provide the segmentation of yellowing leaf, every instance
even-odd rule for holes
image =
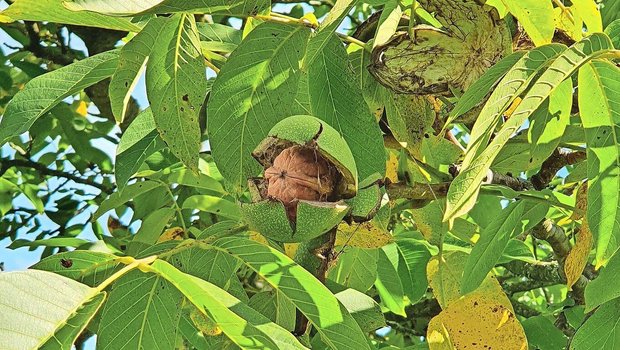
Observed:
[[[510,117],[519,105],[521,103],[522,99],[519,97],[517,97],[512,103],[509,108],[505,111],[504,115],[507,117]]]
[[[386,173],[385,177],[391,181],[393,183],[397,183],[398,181],[398,174],[397,174],[399,162],[398,158],[395,152],[389,152],[388,158],[386,164]]]
[[[288,257],[293,258],[294,258],[295,255],[299,246],[299,243],[285,243],[284,246],[285,253]]]
[[[431,350],[458,349],[484,349],[523,350],[527,349],[527,340],[523,328],[512,311],[482,292],[474,292],[461,299],[456,301],[429,322],[427,334]]]
[[[198,330],[200,330],[204,335],[211,336],[217,336],[222,334],[222,330],[215,322],[200,311],[196,308],[193,308],[190,314],[190,318]]]
[[[596,32],[603,32],[603,27],[601,15],[597,7],[595,0],[572,0],[573,5],[576,10],[571,12],[575,13],[579,13],[585,23],[587,30],[589,34]]]
[[[82,116],[86,116],[88,113],[88,104],[84,101],[79,101],[76,108],[76,113],[77,113]]]
[[[184,230],[180,227],[174,227],[166,230],[159,238],[157,242],[158,243],[159,243],[171,240],[181,240],[183,239],[185,235]]]
[[[248,231],[250,239],[257,242],[267,246],[269,246],[269,244],[267,240],[264,236],[259,233],[255,231]]]
[[[567,285],[570,291],[573,285],[577,282],[583,271],[588,261],[589,254],[593,243],[593,237],[586,219],[584,219],[576,239],[576,243],[570,251],[565,261],[564,268],[567,280]]]
[[[460,291],[460,285],[464,268],[468,257],[466,253],[457,251],[443,253],[443,260],[440,265],[438,256],[432,257],[427,266],[427,271],[428,281],[431,288],[440,305],[444,310],[461,298]],[[476,293],[481,294],[485,294],[487,298],[509,310],[513,311],[512,305],[495,276],[489,274],[478,288],[466,296]]]
[[[586,181],[579,186],[576,196],[576,200],[575,209],[571,217],[574,220],[578,220],[584,217],[587,210],[587,197],[588,185]]]
[[[559,8],[554,8],[554,21],[557,28],[562,30],[566,32],[569,36],[575,40],[581,40],[583,37],[583,32],[582,28],[583,24],[582,18],[578,16],[578,12],[574,11],[573,7],[569,7],[564,10],[558,7]]]
[[[382,228],[373,220],[361,223],[353,223],[350,225],[344,222],[339,225],[336,238],[336,245],[346,245],[361,248],[380,248],[392,242],[394,237],[386,230]]]

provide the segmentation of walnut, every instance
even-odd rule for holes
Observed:
[[[330,163],[315,149],[305,146],[293,146],[284,150],[273,160],[273,165],[265,170],[265,178],[268,182],[267,195],[271,198],[280,200],[286,207],[290,219],[295,219],[297,203],[300,200],[326,201],[333,192],[337,173],[333,171]]]

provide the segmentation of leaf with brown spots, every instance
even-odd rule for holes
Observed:
[[[523,328],[512,311],[492,298],[485,292],[474,292],[461,299],[456,301],[430,321],[427,332],[430,350],[449,349],[491,349],[514,350],[524,350],[528,348],[527,341]]]
[[[336,239],[336,245],[346,245],[361,248],[365,248],[369,249],[374,248],[380,248],[394,241],[391,234],[374,220],[363,222],[364,223],[353,223],[350,225],[343,221],[338,227]]]
[[[566,275],[568,288],[571,290],[573,285],[577,282],[583,271],[588,261],[589,255],[593,242],[593,237],[586,219],[584,219],[576,239],[576,243],[572,248],[566,258],[564,265],[564,270]]]
[[[174,227],[166,230],[159,238],[157,242],[158,243],[159,243],[172,240],[183,240],[185,236],[185,234],[184,230],[180,227]]]

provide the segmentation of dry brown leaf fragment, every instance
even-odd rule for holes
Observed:
[[[576,238],[576,244],[571,249],[564,263],[564,269],[566,276],[568,289],[571,290],[573,285],[578,281],[583,272],[588,261],[589,255],[593,242],[593,237],[588,225],[587,221],[585,217]]]

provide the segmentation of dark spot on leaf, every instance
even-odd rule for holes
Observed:
[[[72,267],[73,263],[71,259],[64,259],[64,258],[60,260],[61,265],[65,268],[69,268]]]
[[[186,94],[182,96],[182,100],[186,102],[190,101],[189,100],[189,98],[188,94]]]
[[[128,87],[129,83],[127,82],[125,82],[124,86],[125,84],[125,87]]]
[[[428,139],[429,137],[430,139],[430,136],[427,132],[426,134],[425,132],[424,137]]]
[[[183,112],[185,111],[185,108],[184,107],[180,107],[180,111]]]

